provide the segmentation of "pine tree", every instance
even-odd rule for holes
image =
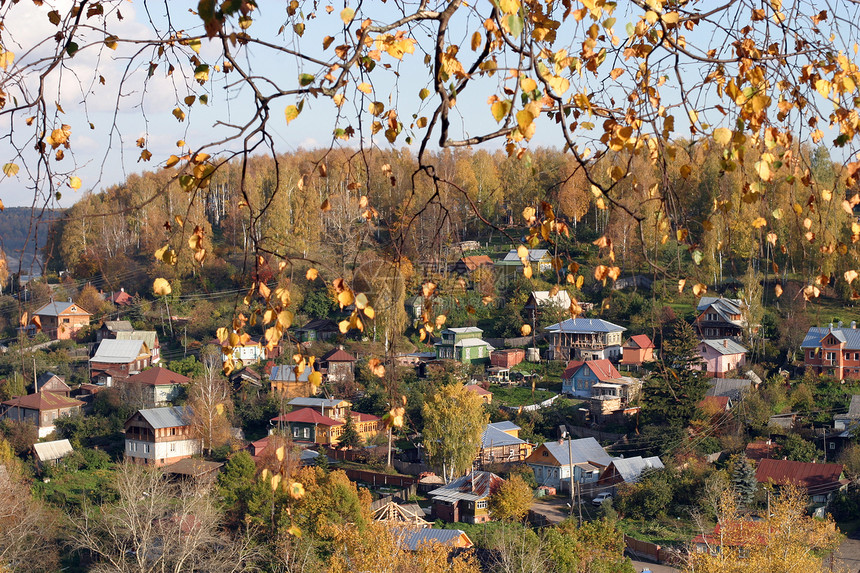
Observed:
[[[737,495],[737,499],[740,506],[749,507],[754,501],[758,486],[755,469],[745,455],[737,457],[734,461],[731,477],[734,489]]]
[[[693,327],[684,320],[676,320],[672,337],[664,343],[662,371],[655,374],[645,385],[643,415],[648,424],[685,428],[694,415],[698,404],[704,397],[708,387],[707,377],[704,371],[694,369],[702,362],[698,350],[699,340]]]
[[[358,432],[356,428],[352,413],[350,410],[347,414],[343,433],[339,439],[337,447],[340,449],[349,448],[353,448],[362,446],[364,441],[362,437]]]

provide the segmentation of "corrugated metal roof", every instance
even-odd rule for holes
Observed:
[[[843,464],[827,463],[813,463],[771,459],[764,459],[759,462],[755,477],[759,483],[767,483],[771,481],[776,484],[783,484],[792,483],[800,485],[808,489],[814,488],[814,494],[821,494],[832,489],[837,489],[840,485],[839,481],[843,470]]]
[[[355,362],[356,358],[339,347],[328,352],[320,358],[320,362]]]
[[[189,425],[193,412],[190,406],[181,407],[175,406],[138,410],[142,417],[155,429],[178,427]]]
[[[61,302],[51,301],[33,313],[34,315],[47,316],[58,316],[62,314],[83,314],[90,315],[90,313],[71,302]]]
[[[551,325],[544,329],[550,332],[577,333],[597,333],[624,332],[626,328],[601,319],[575,318],[577,319],[568,319],[562,322]]]
[[[544,258],[548,254],[548,249],[529,249],[529,254],[528,258],[530,262],[537,262]],[[503,262],[512,262],[521,263],[521,262],[517,249],[511,249],[506,255],[503,260]]]
[[[298,397],[291,399],[287,404],[291,406],[319,408],[323,407],[328,408],[347,407],[351,406],[348,401],[340,399],[330,399],[310,397]]]
[[[151,349],[155,347],[157,343],[157,333],[154,331],[133,330],[131,331],[124,331],[116,332],[116,340],[143,340],[147,345],[147,347]]]
[[[740,399],[742,394],[750,389],[752,382],[748,379],[738,379],[714,378],[708,381],[711,386],[707,391],[706,396],[714,396],[727,397],[736,401]]]
[[[856,394],[852,396],[848,411],[846,415],[851,418],[860,418],[860,395]]]
[[[832,333],[836,336],[838,334],[837,338],[844,338],[845,345],[844,350],[860,350],[860,329],[849,328],[811,327],[807,332],[806,336],[801,346],[802,349],[812,349],[821,347],[821,341],[827,334]]]
[[[80,406],[85,403],[65,396],[60,394],[56,394],[49,391],[44,391],[12,399],[2,402],[7,406],[41,411],[46,410],[59,410],[72,408]]]
[[[134,330],[134,329],[130,322],[126,320],[121,320],[117,321],[105,321],[103,324],[109,331],[114,332],[129,332]]]
[[[426,545],[438,543],[447,547],[472,547],[472,542],[462,530],[454,529],[417,528],[407,527],[396,527],[391,529],[393,529],[395,536],[399,543],[406,546],[409,550],[413,551],[417,550]],[[462,537],[463,543],[460,542]]]
[[[702,343],[710,347],[722,355],[744,354],[748,351],[746,348],[730,339],[727,338],[721,339],[703,340]]]
[[[553,296],[550,295],[550,291],[534,291],[531,293],[534,298],[537,305],[541,306],[549,304],[560,306],[566,309],[570,307],[571,303],[571,299],[569,293],[564,290],[560,290]]]
[[[479,338],[468,338],[458,341],[454,346],[459,348],[470,347],[486,346],[489,351],[495,350],[495,348],[491,345],[485,341]]]
[[[639,348],[644,349],[651,348],[655,348],[654,344],[648,336],[643,334],[632,336],[628,339],[624,346],[630,348]]]
[[[475,501],[489,497],[501,484],[504,480],[494,473],[482,471],[474,471],[440,488],[434,489],[427,494],[435,499],[440,499],[448,501],[464,500],[469,501]]]
[[[502,421],[500,422],[489,424],[496,428],[505,432],[514,430],[518,431],[522,429],[518,425],[511,421]]]
[[[270,376],[270,381],[285,382],[293,382],[297,381],[296,372],[295,374],[296,367],[292,365],[279,365],[272,368]],[[298,381],[303,382],[307,382],[313,369],[307,366],[298,377]]]
[[[144,351],[145,342],[142,340],[125,340],[103,339],[99,345],[94,356],[89,360],[92,362],[97,362],[123,364],[129,363],[137,359]]]
[[[572,453],[573,463],[593,462],[603,466],[607,466],[614,460],[593,437],[589,437],[573,440],[568,448],[568,441],[559,441],[546,442],[543,444],[554,458],[562,465],[566,465],[570,464],[570,456]]]
[[[155,386],[164,385],[178,385],[190,383],[190,378],[161,367],[154,367],[129,377],[126,382],[139,383]]]
[[[57,460],[70,454],[74,451],[68,439],[59,440],[39,443],[33,445],[37,458],[41,461]]]
[[[644,471],[654,469],[663,469],[664,465],[658,456],[643,458],[640,456],[629,458],[617,458],[612,463],[616,470],[626,483],[635,483]]]
[[[743,306],[743,302],[739,299],[733,299],[718,297],[702,297],[697,304],[697,311],[702,312],[711,307],[726,320],[731,321],[728,314],[741,314],[741,310]]]
[[[473,333],[482,334],[483,330],[477,327],[470,326],[468,327],[464,327],[448,328],[441,332],[451,332],[457,334],[462,334]]]
[[[482,434],[482,447],[485,448],[509,446],[524,444],[526,443],[524,440],[507,433],[495,424],[488,424],[483,433]]]

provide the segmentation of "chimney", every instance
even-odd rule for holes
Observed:
[[[838,323],[838,326],[840,329],[843,328],[843,321],[840,320]]]
[[[728,344],[728,339],[724,339],[724,347],[727,348]]]
[[[123,293],[125,292],[124,289],[124,287],[121,287],[120,291]]]
[[[850,326],[851,329],[856,329],[856,321],[851,321]]]

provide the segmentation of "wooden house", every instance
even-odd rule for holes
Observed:
[[[3,402],[0,406],[0,419],[7,419],[15,421],[31,423],[37,427],[39,437],[44,438],[55,430],[54,421],[60,417],[74,414],[80,412],[83,402],[59,394],[55,394],[46,391],[15,398]]]
[[[564,290],[559,290],[554,294],[550,291],[532,291],[529,296],[523,308],[525,312],[524,317],[530,320],[537,321],[541,313],[554,311],[558,313],[562,312],[568,313],[572,303],[572,300],[568,292]]]
[[[511,249],[502,259],[494,263],[499,277],[504,280],[509,281],[513,280],[518,276],[522,276],[525,267],[520,257],[517,249]],[[528,256],[525,261],[530,265],[533,276],[537,277],[544,273],[552,269],[552,257],[547,249],[529,249]]]
[[[349,387],[354,382],[355,378],[354,370],[355,368],[356,358],[341,348],[336,348],[323,355],[320,359],[321,372],[327,381],[332,384]]]
[[[475,327],[463,327],[459,328],[449,328],[441,331],[441,340],[435,344],[437,359],[452,359],[466,364],[483,363],[489,363],[490,355],[494,348],[480,337],[483,333],[482,329]]]
[[[627,328],[600,319],[575,318],[551,325],[545,329],[549,345],[548,352],[548,360],[592,360],[603,359],[618,360],[622,354],[622,334]]]
[[[311,374],[315,371],[311,367],[307,367],[301,372],[297,372],[298,368],[294,365],[280,365],[272,367],[269,376],[272,391],[284,398],[292,398],[316,395],[319,391],[318,384],[311,378]]]
[[[464,386],[466,390],[475,394],[479,396],[484,404],[492,404],[493,393],[490,391],[477,384],[469,384]]]
[[[96,331],[96,342],[99,343],[106,338],[111,339],[115,339],[118,332],[132,332],[134,329],[130,322],[126,320],[118,320],[116,321],[104,321]]]
[[[32,314],[40,320],[42,330],[53,340],[65,340],[74,338],[80,330],[90,324],[91,314],[70,300],[66,303],[50,301]]]
[[[842,464],[828,463],[801,462],[777,459],[763,459],[758,462],[756,473],[756,481],[761,484],[773,484],[777,486],[783,486],[791,484],[804,488],[809,494],[813,503],[827,505],[835,493],[846,488],[850,480],[844,478]]]
[[[73,453],[74,451],[72,446],[68,439],[59,440],[37,443],[33,445],[34,458],[40,471],[49,466],[56,466],[61,459]]]
[[[46,391],[67,397],[70,397],[71,393],[71,389],[65,382],[65,378],[49,371],[38,376],[34,390],[37,392]]]
[[[521,348],[515,348],[511,349],[502,349],[491,351],[490,360],[492,366],[509,369],[514,366],[522,362],[525,358],[525,350]]]
[[[293,441],[298,443],[336,446],[339,442],[344,430],[346,422],[346,415],[350,415],[357,431],[366,442],[374,437],[382,430],[381,419],[374,415],[355,412],[345,412],[342,418],[333,418],[323,414],[311,407],[304,407],[271,419],[272,424],[282,428],[284,432],[292,437]]]
[[[94,355],[89,360],[90,376],[93,381],[110,387],[115,381],[124,380],[130,376],[140,372],[151,365],[152,356],[144,340],[126,340],[104,339],[99,344]]]
[[[463,257],[454,263],[451,267],[452,271],[460,275],[469,275],[480,269],[488,269],[492,270],[494,266],[492,259],[486,255],[472,255]]]
[[[295,336],[301,342],[328,341],[333,339],[340,335],[339,325],[334,321],[326,318],[313,318],[302,327],[294,329]]]
[[[694,324],[702,339],[719,339],[728,338],[739,341],[747,325],[744,315],[745,303],[739,299],[730,299],[719,297],[702,297],[697,306],[698,315]]]
[[[150,363],[155,364],[159,363],[161,358],[160,353],[160,343],[156,331],[133,330],[131,331],[120,331],[115,333],[113,337],[116,340],[141,340],[145,342],[150,353],[151,357]]]
[[[573,481],[582,484],[596,483],[602,471],[613,459],[593,437],[579,439],[548,442],[543,443],[533,450],[525,462],[534,472],[538,485],[553,487],[558,491],[570,491],[571,479],[571,468],[573,472]]]
[[[490,467],[504,467],[525,462],[535,446],[519,437],[520,427],[509,421],[494,423],[489,423],[482,434],[480,448],[476,460],[476,464],[479,469],[484,469]]]
[[[191,424],[193,412],[189,406],[183,407],[165,407],[139,410],[125,422],[125,457],[136,463],[149,465],[164,466],[201,453],[202,449],[201,439],[194,435]]]
[[[151,407],[166,405],[173,402],[181,393],[184,386],[190,383],[190,379],[185,376],[164,368],[156,366],[129,377],[120,383],[128,385],[136,386],[143,392],[144,402]]]
[[[489,498],[505,480],[493,473],[484,471],[474,471],[442,487],[432,490],[428,494],[432,501],[433,517],[448,522],[484,523],[491,520],[489,509]]]

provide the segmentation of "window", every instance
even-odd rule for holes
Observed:
[[[68,318],[63,318],[63,321],[61,321],[65,324],[69,324],[70,323],[70,319]]]
[[[476,504],[477,509],[486,509],[488,504],[487,500],[478,500]]]
[[[310,429],[306,427],[304,428],[303,429],[303,437],[307,439],[308,438],[310,437]]]
[[[548,451],[543,451],[542,455],[545,457],[548,457],[549,456]]]
[[[826,359],[831,361],[836,359],[836,355],[835,352],[827,352],[826,355]]]
[[[836,444],[833,442],[832,441],[829,445],[829,449],[834,450]]]
[[[176,445],[175,443],[171,443],[170,446],[170,450],[171,452],[175,452],[176,450]]]
[[[150,453],[150,445],[148,444],[144,444],[144,453]]]

